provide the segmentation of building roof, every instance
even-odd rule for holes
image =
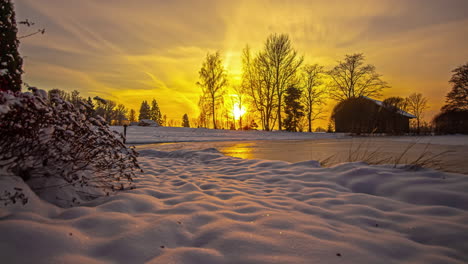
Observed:
[[[397,113],[406,117],[411,118],[416,118],[416,116],[414,116],[414,115],[400,109],[398,109]],[[381,101],[364,96],[362,96],[362,97],[371,101],[382,107],[385,107],[382,101]]]

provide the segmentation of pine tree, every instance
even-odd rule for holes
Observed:
[[[187,114],[184,114],[182,120],[182,127],[190,127],[189,119]]]
[[[148,101],[143,101],[140,108],[139,120],[146,119],[150,119],[150,108],[147,102]]]
[[[301,96],[302,91],[298,88],[291,85],[286,91],[285,102],[285,111],[286,117],[284,120],[284,127],[287,131],[296,132],[301,117],[304,116],[303,110],[304,106],[300,104],[299,100]]]
[[[130,109],[128,118],[130,122],[135,122],[136,120],[136,113],[134,109]]]
[[[0,90],[20,91],[22,82],[21,76],[23,72],[22,67],[23,61],[18,51],[19,43],[17,36],[17,26],[15,18],[14,6],[11,0],[0,0]]]
[[[162,124],[162,117],[160,109],[156,100],[154,99],[153,99],[151,104],[151,108],[149,114],[150,112],[150,119],[156,122],[160,125]]]

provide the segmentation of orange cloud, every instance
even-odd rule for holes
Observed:
[[[142,100],[157,99],[162,110],[170,119],[180,120],[185,112],[191,117],[198,115],[197,104],[200,89],[195,84],[198,79],[198,71],[207,52],[221,50],[232,83],[239,83],[241,74],[241,50],[247,43],[255,50],[259,50],[270,33],[288,33],[299,53],[305,55],[306,62],[317,63],[330,67],[347,53],[364,52],[368,62],[374,64],[392,87],[385,92],[385,96],[406,96],[413,92],[420,92],[427,96],[432,106],[432,113],[436,112],[443,102],[444,96],[450,88],[447,82],[452,69],[466,62],[468,55],[468,12],[468,2],[464,0],[423,0],[405,1],[401,0],[317,1],[282,1],[278,0],[262,1],[224,1],[208,0],[190,1],[134,0],[101,1],[24,0],[15,2],[19,19],[27,18],[46,28],[47,35],[24,39],[20,50],[25,58],[25,82],[47,89],[58,88],[69,90],[77,89],[85,96],[97,95],[121,102],[137,110]]]

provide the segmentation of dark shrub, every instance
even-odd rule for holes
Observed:
[[[433,121],[436,133],[445,134],[456,134],[454,133],[468,134],[468,110],[453,109],[455,110],[450,110],[444,111],[440,113],[435,117]]]
[[[0,164],[6,174],[0,177],[19,176],[42,198],[62,206],[67,206],[108,194],[115,191],[133,188],[132,180],[139,166],[136,159],[137,153],[132,149],[125,146],[120,135],[110,130],[105,121],[100,117],[95,118],[85,116],[90,107],[84,101],[79,109],[69,102],[64,100],[57,94],[53,94],[49,99],[45,91],[31,88],[32,92],[20,93],[22,92],[0,91]],[[3,196],[3,200],[10,201],[11,197]]]

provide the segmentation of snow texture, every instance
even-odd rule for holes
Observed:
[[[371,166],[361,163],[348,163],[322,169],[316,161],[296,163],[262,160],[248,160],[225,156],[213,149],[198,151],[181,150],[170,152],[151,150],[141,150],[139,160],[145,172],[136,177],[137,189],[126,191],[112,197],[103,197],[78,207],[62,209],[41,200],[16,178],[0,177],[0,192],[14,183],[24,189],[31,198],[26,206],[16,205],[0,208],[0,258],[3,263],[291,263],[468,263],[468,179],[466,175],[445,173],[429,170],[410,171],[382,166]]]

